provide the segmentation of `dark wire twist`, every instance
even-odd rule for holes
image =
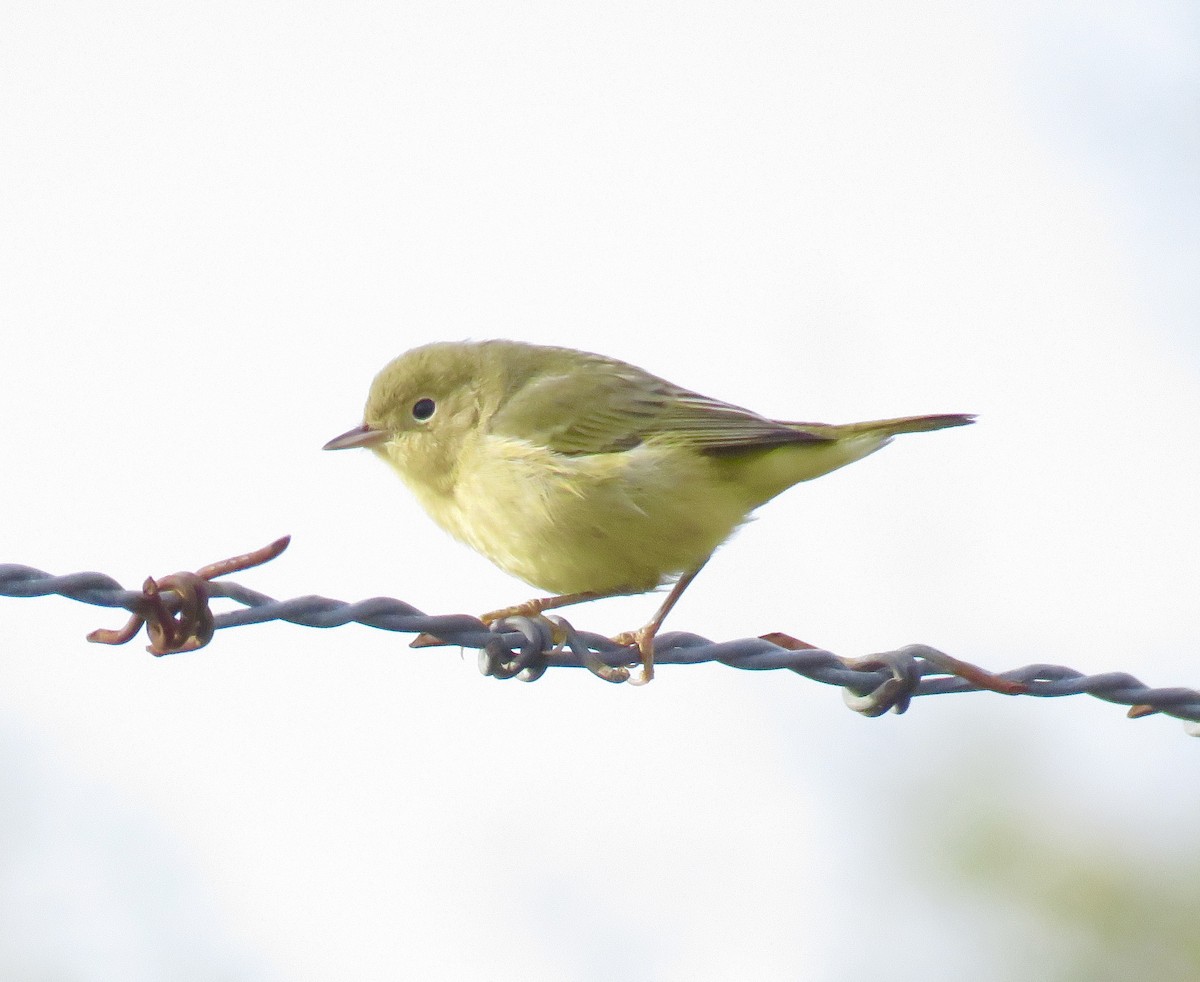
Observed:
[[[413,647],[445,645],[478,649],[480,672],[495,678],[534,681],[552,667],[580,667],[611,683],[627,681],[638,652],[601,635],[577,630],[560,616],[514,617],[488,625],[469,615],[429,616],[404,601],[382,596],[351,603],[313,595],[281,601],[219,577],[256,566],[276,557],[289,545],[287,536],[262,549],[187,572],[146,580],[141,591],[129,591],[105,574],[90,571],[58,577],[22,564],[0,564],[0,596],[31,597],[55,595],[91,605],[129,610],[131,618],[121,630],[97,629],[87,639],[112,645],[130,641],[145,624],[151,643],[147,649],[157,656],[194,650],[207,644],[218,629],[277,621],[317,628],[332,628],[354,623],[382,630],[419,635]],[[858,659],[847,659],[779,633],[722,642],[683,632],[659,634],[654,643],[656,665],[716,662],[746,671],[786,670],[842,689],[848,706],[865,717],[906,711],[913,697],[984,690],[1045,698],[1084,694],[1129,707],[1131,719],[1158,713],[1200,724],[1200,691],[1188,688],[1151,688],[1129,674],[1114,672],[1090,676],[1060,665],[1036,664],[995,674],[917,643]],[[213,615],[208,604],[212,598],[228,598],[241,606]],[[1190,725],[1187,732],[1200,737],[1200,726]]]

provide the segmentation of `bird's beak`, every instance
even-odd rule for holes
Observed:
[[[326,443],[322,449],[327,450],[338,450],[343,449],[375,446],[387,440],[389,435],[386,430],[374,429],[365,423],[334,438]]]

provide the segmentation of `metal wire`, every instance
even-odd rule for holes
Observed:
[[[284,550],[286,538],[264,549],[196,571],[147,581],[141,592],[128,590],[106,574],[88,571],[59,577],[25,565],[0,564],[0,597],[35,597],[55,595],[95,606],[128,610],[133,616],[122,631],[93,631],[88,640],[119,644],[131,639],[145,622],[156,656],[191,650],[206,644],[216,630],[275,621],[328,629],[354,623],[382,630],[420,635],[413,646],[445,645],[478,649],[480,672],[496,678],[534,681],[552,667],[581,667],[610,682],[627,681],[638,652],[597,634],[576,630],[562,617],[513,617],[488,626],[469,615],[430,616],[403,601],[382,596],[351,603],[314,595],[280,601],[236,583],[213,578],[265,562]],[[657,665],[715,662],[739,669],[757,671],[785,669],[818,682],[841,687],[848,706],[866,717],[905,711],[913,697],[990,689],[1012,695],[1051,697],[1086,694],[1108,702],[1129,706],[1131,718],[1160,713],[1190,722],[1187,732],[1200,737],[1200,692],[1189,688],[1151,688],[1129,674],[1113,672],[1089,676],[1064,666],[1036,664],[993,675],[925,645],[914,644],[859,659],[847,659],[780,634],[720,642],[682,631],[657,636],[654,657]],[[209,597],[227,598],[242,606],[213,615],[208,608]]]

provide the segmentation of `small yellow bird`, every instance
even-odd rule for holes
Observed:
[[[653,677],[653,640],[668,612],[717,547],[761,505],[795,484],[821,476],[878,450],[895,435],[969,424],[975,417],[963,414],[930,415],[838,425],[780,421],[689,391],[621,361],[571,349],[495,340],[425,345],[393,359],[373,380],[361,425],[326,443],[324,450],[368,447],[394,467],[438,525],[509,573],[554,594],[483,615],[485,622],[519,614],[529,615],[593,599],[646,592],[676,580],[664,602],[646,626],[615,639],[639,650],[644,683]]]

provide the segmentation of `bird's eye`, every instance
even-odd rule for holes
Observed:
[[[436,405],[433,399],[427,397],[417,400],[413,405],[411,410],[413,418],[419,421],[425,421],[432,417],[436,409]]]

